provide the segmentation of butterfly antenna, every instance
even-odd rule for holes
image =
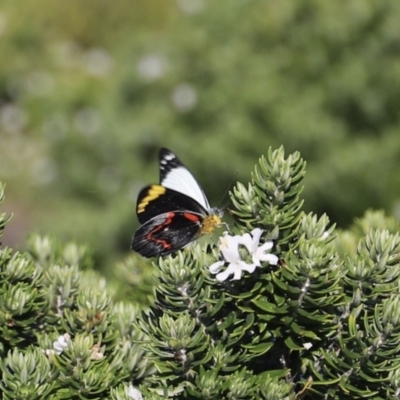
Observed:
[[[238,170],[237,169],[234,176],[232,179],[226,189],[223,195],[220,203],[217,209],[223,212],[227,208],[229,203],[229,198],[226,202],[226,204],[225,206],[221,206],[221,205],[226,197],[227,197],[229,191],[233,185],[234,180],[236,179],[238,174]],[[230,234],[231,232],[231,231],[229,226],[227,222],[222,222],[222,223],[227,229]]]
[[[234,176],[231,180],[225,191],[217,208],[221,210],[225,210],[227,207],[229,203],[229,198],[226,202],[226,206],[222,206],[222,204],[224,200],[227,196],[229,191],[233,185],[234,180],[236,180],[238,174],[238,170],[237,169]]]

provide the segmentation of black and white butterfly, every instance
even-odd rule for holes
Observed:
[[[133,250],[146,257],[152,257],[158,255],[165,255],[180,249],[199,237],[202,233],[212,233],[214,229],[222,224],[221,218],[223,213],[220,208],[211,208],[204,192],[191,173],[182,163],[175,154],[166,148],[162,148],[159,155],[160,167],[160,184],[153,184],[142,189],[138,196],[137,203],[137,217],[141,225],[134,235],[131,246]]]

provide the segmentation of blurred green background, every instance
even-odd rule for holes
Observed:
[[[400,5],[399,0],[338,0],[334,1],[306,0],[254,1],[166,0],[84,0],[37,0],[29,3],[5,0],[0,5],[0,179],[7,184],[5,211],[15,214],[5,233],[4,244],[23,246],[29,231],[52,233],[62,240],[73,240],[91,245],[98,260],[116,259],[129,252],[130,239],[137,226],[135,207],[137,193],[143,185],[158,181],[157,151],[162,145],[175,151],[194,173],[206,190],[213,204],[218,204],[233,178],[246,182],[260,154],[284,144],[287,153],[299,150],[308,163],[305,192],[305,209],[326,214],[343,228],[368,208],[381,208],[399,217],[400,167]]]

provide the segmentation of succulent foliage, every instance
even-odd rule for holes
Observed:
[[[251,273],[246,272],[238,279],[218,280],[208,267],[222,259],[223,237],[219,245],[211,240],[201,241],[164,258],[158,258],[145,273],[143,260],[133,255],[117,266],[117,276],[125,281],[111,284],[91,270],[92,258],[85,247],[74,244],[63,245],[49,237],[32,236],[26,252],[0,247],[0,362],[2,399],[137,399],[139,389],[144,399],[255,399],[278,400],[305,399],[400,399],[400,299],[400,245],[399,224],[381,213],[370,211],[347,231],[337,231],[326,215],[319,216],[302,211],[302,184],[306,165],[298,152],[286,156],[282,147],[261,157],[248,184],[237,183],[232,191],[229,211],[234,219],[229,234],[244,237],[257,228],[263,231],[260,244],[273,241],[272,253],[280,258],[276,266],[264,261]],[[242,246],[238,254],[245,263],[254,256]],[[0,214],[0,234],[9,218]],[[129,289],[138,293],[139,305],[128,295]],[[4,187],[0,186],[0,199],[4,198]]]

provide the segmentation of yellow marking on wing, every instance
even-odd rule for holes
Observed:
[[[200,229],[200,233],[212,233],[215,229],[216,227],[220,226],[222,222],[220,217],[216,215],[212,215],[205,217],[202,222],[202,225]]]
[[[137,212],[139,213],[144,212],[147,205],[152,201],[156,199],[162,195],[166,192],[166,188],[162,186],[158,185],[152,185],[149,189],[147,194],[141,201],[138,205],[137,208]]]

